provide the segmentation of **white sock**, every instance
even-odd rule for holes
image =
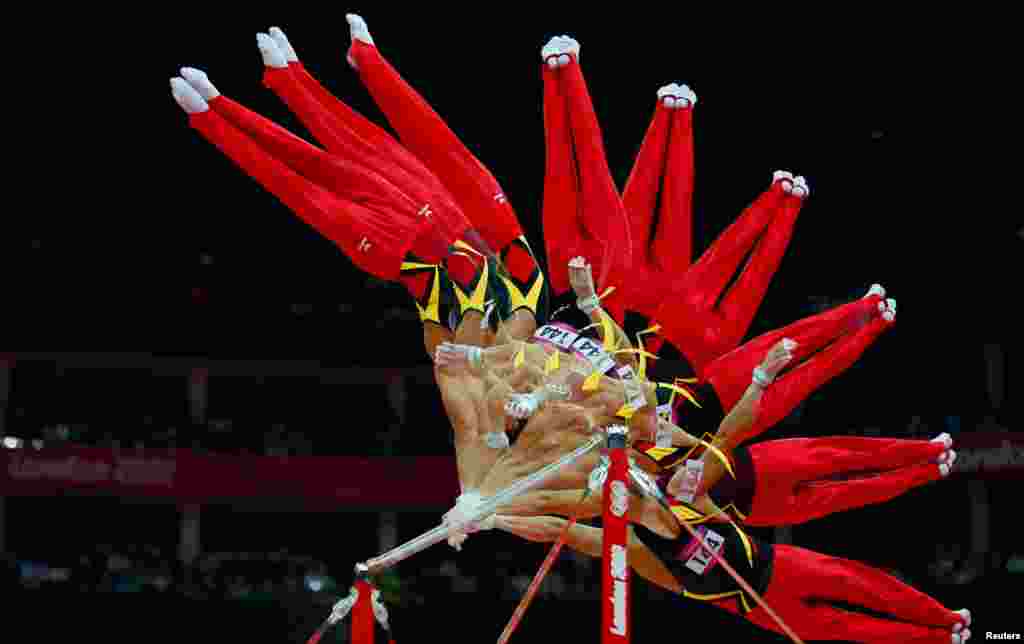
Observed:
[[[867,293],[864,297],[866,298],[875,295],[879,296],[881,298],[885,298],[886,292],[883,286],[877,283],[872,285],[869,289]]]
[[[269,34],[276,44],[278,48],[284,55],[287,62],[298,62],[298,58],[296,53],[284,32],[279,27],[270,27]]]
[[[794,176],[790,172],[782,170],[778,170],[773,172],[772,184],[781,182],[782,187],[784,192],[788,194],[792,194]]]
[[[960,609],[954,612],[960,615],[965,625],[970,626],[972,622],[971,612],[967,609]]]
[[[658,98],[670,109],[682,109],[693,106],[696,102],[696,95],[687,85],[681,84],[671,83],[660,88],[657,93]]]
[[[275,42],[268,34],[262,33],[257,33],[257,44],[263,58],[264,65],[268,67],[281,69],[287,67],[287,61],[284,55]]]
[[[560,66],[565,66],[571,62],[570,54],[575,55],[578,62],[579,58],[580,44],[573,39],[563,35],[553,37],[542,48],[541,56],[551,67]],[[558,61],[553,64],[552,61]]]
[[[185,79],[202,97],[204,100],[209,101],[221,95],[209,80],[207,75],[203,72],[195,68],[185,67],[180,70],[181,77]]]
[[[199,93],[187,82],[182,78],[176,77],[170,79],[170,83],[173,97],[182,109],[188,114],[201,113],[209,110],[209,106]]]
[[[885,311],[883,311],[882,316],[886,321],[891,322],[895,321],[896,313],[896,300],[894,299],[890,298],[885,301]]]
[[[578,61],[580,54],[580,46],[579,42],[567,35],[562,35],[561,38],[566,49],[566,53],[572,54]]]
[[[794,177],[793,186],[793,194],[798,197],[803,198],[809,197],[809,187],[805,178],[801,176]]]
[[[346,14],[346,19],[350,28],[350,35],[353,40],[358,40],[370,45],[374,45],[373,39],[363,18],[355,14]]]
[[[661,87],[657,92],[658,99],[662,101],[666,107],[671,109],[675,107],[676,103],[676,97],[680,96],[679,86],[675,83],[671,83]]]

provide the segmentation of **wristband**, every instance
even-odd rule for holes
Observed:
[[[675,498],[686,503],[692,503],[694,499],[701,480],[703,475],[703,461],[690,459],[686,461],[685,466],[683,483],[679,492]]]
[[[463,492],[456,500],[456,505],[467,503],[475,503],[482,499],[482,497],[477,489],[471,489]]]
[[[766,388],[773,383],[774,377],[769,376],[762,367],[759,366],[754,368],[752,375],[752,382],[762,388]]]
[[[592,295],[586,298],[577,299],[577,307],[586,314],[589,315],[596,309],[600,308],[600,300],[596,295]]]
[[[467,354],[468,360],[471,367],[478,370],[483,368],[483,350],[479,347],[469,347]]]
[[[551,400],[563,401],[568,399],[571,395],[571,390],[566,385],[551,383],[545,384],[543,398],[541,402],[545,402]]]
[[[509,447],[510,443],[507,434],[503,432],[491,432],[484,435],[484,440],[487,446],[492,449],[504,449]]]

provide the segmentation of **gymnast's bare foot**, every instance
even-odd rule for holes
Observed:
[[[543,48],[541,53],[542,59],[551,69],[568,66],[572,61],[574,57],[579,62],[580,45],[577,41],[567,36],[566,35],[552,37]]]

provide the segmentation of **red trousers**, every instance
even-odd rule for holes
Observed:
[[[882,318],[878,308],[881,298],[874,295],[830,310],[757,337],[707,364],[701,376],[713,386],[720,399],[722,408],[729,411],[740,400],[751,382],[753,369],[762,362],[769,350],[782,339],[788,338],[798,342],[791,363],[762,394],[755,424],[746,430],[739,443],[750,439],[779,422],[815,390],[851,366],[874,341],[892,324]]]
[[[940,443],[918,440],[851,437],[825,437],[821,438],[798,438],[761,442],[748,447],[755,473],[755,484],[751,510],[744,524],[762,527],[799,524],[834,513],[890,500],[917,486],[938,480],[941,476],[935,460],[946,448]]]
[[[803,640],[846,641],[868,644],[950,644],[953,625],[960,621],[959,615],[894,577],[864,564],[787,545],[774,545],[775,557],[771,579],[763,599]],[[758,606],[744,617],[751,622],[770,631],[782,632],[772,618]],[[893,619],[885,619],[841,609],[825,602],[843,603],[890,615]],[[738,612],[734,602],[723,602],[716,605],[731,612]]]
[[[356,64],[358,75],[406,147],[439,178],[469,218],[484,240],[496,252],[523,235],[518,219],[502,188],[488,169],[469,151],[458,137],[416,90],[407,83],[374,46],[354,39],[349,54]]]
[[[470,220],[481,240],[467,240],[485,252],[499,255],[504,267],[515,281],[511,286],[522,290],[516,302],[522,301],[536,313],[538,295],[531,297],[532,286],[543,277],[516,215],[502,188],[492,174],[466,147],[458,137],[414,88],[409,85],[373,45],[354,40],[348,55],[356,62],[359,76],[406,147],[438,177]]]
[[[410,251],[427,261],[440,261],[452,240],[423,210],[428,203],[414,185],[399,186],[391,182],[388,177],[363,164],[319,149],[226,97],[221,96],[209,101],[211,110],[189,116],[192,126],[301,218],[338,245],[359,268],[382,279],[397,280],[403,259]]]
[[[652,317],[662,327],[661,335],[681,352],[699,374],[712,360],[737,347],[747,331],[788,246],[803,201],[798,197],[785,194],[780,181],[760,195],[733,224],[729,226],[687,271],[673,281],[666,294],[665,279],[652,282],[648,288],[654,290],[646,298],[662,302]],[[736,281],[726,289],[743,261],[749,255]]]
[[[584,256],[594,268],[595,281],[599,294],[608,286],[616,286],[616,294],[602,303],[613,315],[621,319],[622,296],[636,285],[628,281],[632,249],[629,224],[624,206],[612,179],[605,156],[599,124],[578,62],[574,58],[569,65],[554,69],[544,66],[544,115],[546,146],[546,168],[542,209],[543,226],[552,295],[556,297],[569,290],[567,263],[575,256]]]
[[[452,240],[464,237],[471,228],[470,222],[440,180],[394,138],[334,97],[324,88],[299,64],[294,63],[285,69],[265,68],[263,81],[289,108],[312,134],[331,154],[369,167],[409,193],[413,198],[430,207],[428,219],[441,237]]]
[[[660,99],[625,187],[622,199],[629,217],[633,247],[632,259],[633,265],[626,307],[649,319],[653,319],[666,296],[657,286],[679,279],[689,267],[693,251],[692,230],[692,199],[694,178],[692,119],[694,108],[668,109]]]

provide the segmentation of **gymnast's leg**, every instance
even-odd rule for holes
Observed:
[[[748,525],[769,526],[798,524],[837,512],[887,501],[917,486],[938,480],[949,471],[947,459],[949,441],[947,436],[931,441],[851,437],[802,438],[760,442],[749,447],[758,483],[755,488],[751,512],[745,521]]]
[[[604,306],[620,319],[623,312],[622,299],[631,266],[632,245],[628,219],[609,171],[603,148],[601,133],[589,94],[578,63],[579,43],[565,36],[553,38],[543,49],[545,97],[545,119],[548,148],[544,203],[545,240],[549,255],[550,276],[556,297],[568,290],[568,278],[562,271],[572,257],[584,256],[596,267],[598,292],[609,286],[617,286],[616,294],[604,302]]]
[[[729,327],[723,326],[721,315],[715,310],[729,282],[739,268],[745,256],[753,250],[764,236],[782,207],[788,192],[793,190],[793,176],[780,170],[774,174],[772,185],[755,200],[734,223],[730,225],[685,273],[673,281],[670,287],[672,295],[664,299],[655,314],[655,320],[662,326],[661,335],[685,356],[696,371],[700,372],[708,363],[735,347],[727,343],[734,335]],[[755,301],[760,304],[761,293]]]
[[[876,285],[860,300],[806,318],[787,326],[754,338],[710,363],[702,373],[702,378],[711,384],[720,398],[723,409],[731,409],[742,396],[749,384],[749,375],[772,347],[784,338],[795,340],[794,358],[790,365],[791,370],[827,345],[846,335],[851,335],[882,315],[884,289]],[[820,366],[828,372],[828,365]]]
[[[630,220],[633,246],[634,276],[627,299],[627,308],[651,321],[664,297],[661,281],[680,277],[689,266],[692,255],[692,198],[694,179],[692,117],[696,96],[687,86],[672,83],[659,89],[657,106],[623,193],[623,202]]]

